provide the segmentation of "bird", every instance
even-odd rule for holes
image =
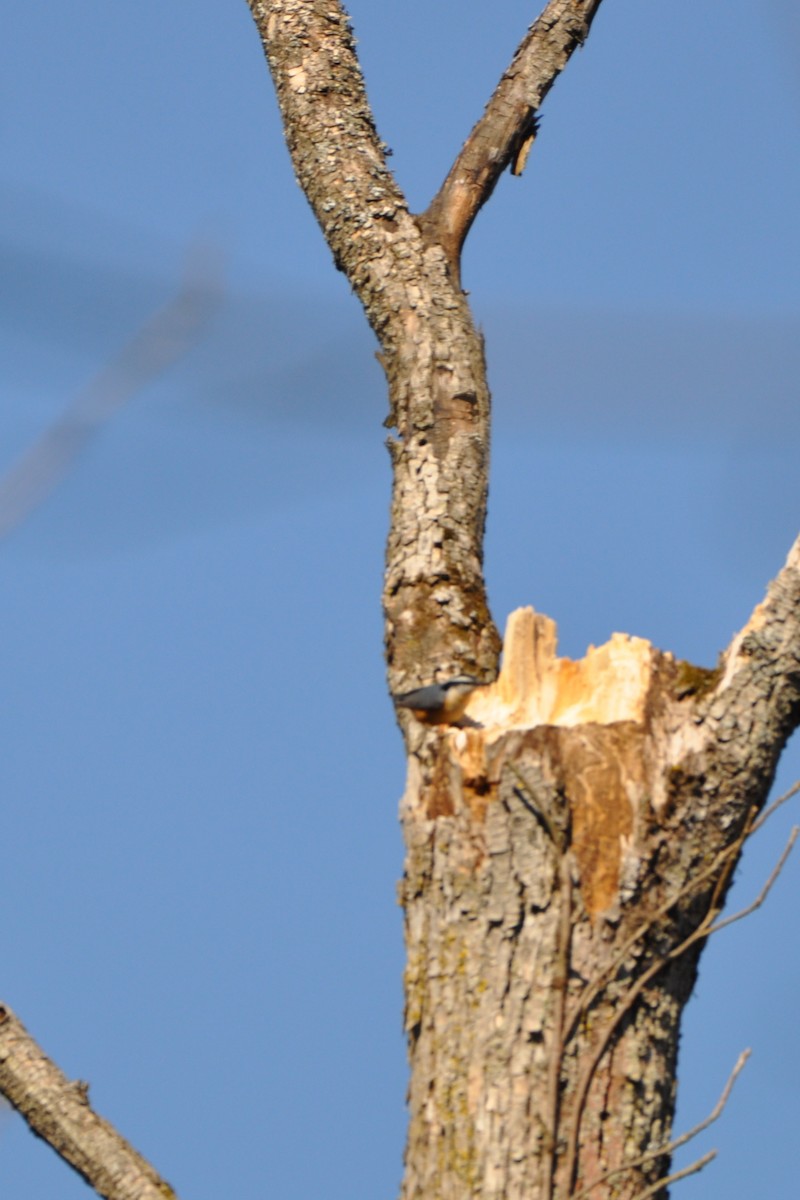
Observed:
[[[476,689],[483,686],[479,680],[471,676],[463,675],[392,696],[395,707],[410,710],[417,720],[428,725],[453,725],[458,723],[463,715],[470,698]]]

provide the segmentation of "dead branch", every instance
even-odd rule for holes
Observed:
[[[338,268],[345,271],[375,326],[368,294],[377,282],[375,265],[392,249],[393,219],[408,211],[405,198],[386,163],[386,147],[378,135],[368,99],[350,22],[341,0],[329,0],[323,5],[310,0],[248,0],[275,86],[287,141],[296,176],[315,214]],[[419,240],[418,231],[409,217],[406,223]]]
[[[798,535],[788,554],[785,564],[768,587],[764,600],[756,605],[748,621],[732,640],[722,657],[717,684],[706,700],[709,720],[704,722],[706,754],[725,762],[739,758],[743,764],[752,763],[756,770],[749,779],[747,770],[742,776],[742,786],[748,790],[759,787],[759,779],[766,780],[774,769],[784,745],[800,721],[800,673],[797,668],[800,651],[800,539]],[[754,756],[747,742],[750,724],[739,724],[738,713],[751,710],[755,721],[765,726],[759,743],[765,756]]]
[[[384,587],[385,643],[391,690],[400,694],[435,678],[467,673],[483,679],[495,675],[499,638],[490,614],[482,568],[482,546],[487,504],[490,401],[482,341],[462,292],[455,286],[443,248],[428,247],[391,172],[370,110],[351,26],[340,0],[248,0],[275,84],[295,174],[315,214],[338,267],[345,272],[377,336],[389,386],[390,415],[385,423],[399,432],[390,442],[393,474],[391,520]],[[449,531],[443,541],[427,535],[434,526]]]
[[[747,1048],[740,1055],[725,1085],[717,1103],[706,1118],[678,1137],[649,1151],[633,1160],[604,1173],[590,1184],[580,1189],[572,1195],[571,1200],[579,1200],[594,1190],[597,1186],[618,1175],[641,1166],[655,1158],[670,1155],[703,1132],[718,1119],[726,1106],[735,1082],[750,1056],[751,1051]],[[665,1182],[661,1180],[658,1186],[664,1186]]]
[[[717,1150],[712,1150],[688,1166],[656,1181],[651,1185],[637,1194],[634,1200],[647,1200],[656,1193],[676,1182],[700,1171],[717,1157]]]
[[[757,832],[775,812],[800,791],[800,779],[792,787],[767,807],[753,824],[751,829],[751,833]]]
[[[782,870],[796,841],[800,827],[794,826],[791,831],[785,847],[758,895],[749,905],[717,923],[711,909],[699,927],[676,948],[667,955],[665,960],[676,958],[697,941],[706,939],[729,925],[739,921],[750,915],[763,904]]]
[[[567,1162],[567,1178],[571,1187],[574,1183],[577,1164],[581,1120],[592,1079],[614,1033],[645,988],[667,963],[678,958],[697,942],[707,938],[734,921],[742,919],[762,904],[784,866],[800,830],[795,826],[778,861],[756,899],[743,910],[722,922],[715,923],[718,912],[716,891],[706,916],[696,930],[670,951],[656,959],[639,978],[618,1004],[610,1021],[601,1034],[593,1053],[577,1085],[575,1104],[568,1141]],[[751,829],[748,821],[739,837],[724,853],[728,855],[739,848]],[[574,1025],[574,1018],[567,1036],[571,1036]],[[586,1011],[580,1004],[579,1011]]]
[[[584,43],[601,0],[550,0],[521,43],[484,111],[455,160],[439,191],[420,220],[427,239],[443,246],[456,273],[463,243],[478,212],[491,195],[501,174],[510,166],[514,175],[522,174],[537,128],[536,114],[543,100],[574,51]]]
[[[0,1091],[24,1118],[34,1133],[45,1141],[106,1200],[177,1200],[174,1190],[135,1149],[105,1120],[93,1111],[88,1098],[88,1084],[67,1079],[53,1061],[48,1058],[9,1008],[0,1004]]]
[[[599,994],[603,991],[636,943],[646,936],[669,911],[707,879],[712,878],[725,864],[726,859],[734,859],[748,836],[749,825],[746,821],[745,827],[737,839],[717,855],[710,865],[689,880],[675,893],[666,898],[648,919],[626,939],[615,956],[601,972],[587,984],[568,1023],[566,1034],[567,1041],[574,1035],[579,1021]],[[714,916],[718,910],[714,909]]]

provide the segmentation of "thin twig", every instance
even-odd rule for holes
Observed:
[[[751,833],[755,833],[778,809],[800,791],[800,780],[798,780],[789,790],[779,797],[767,808],[762,813],[752,826]]]
[[[747,835],[747,826],[732,844],[717,854],[709,866],[685,882],[678,891],[663,901],[651,916],[628,937],[612,960],[587,984],[569,1021],[566,1037],[568,1041],[574,1034],[578,1021],[624,962],[633,946],[650,932],[658,922],[672,908],[707,879],[715,874],[725,864],[725,860],[733,856],[742,845]]]
[[[751,1056],[752,1051],[748,1048],[741,1052],[730,1074],[717,1103],[706,1118],[676,1138],[663,1150],[656,1152],[651,1156],[656,1157],[663,1153],[672,1153],[703,1132],[720,1117],[726,1106],[736,1080]]]
[[[580,1200],[600,1184],[617,1175],[641,1166],[652,1159],[672,1154],[678,1149],[703,1132],[718,1119],[726,1106],[735,1081],[751,1055],[750,1048],[742,1051],[728,1079],[717,1103],[706,1118],[678,1137],[645,1153],[637,1158],[623,1164],[606,1172],[588,1185],[580,1189],[571,1196],[570,1200]]]
[[[88,1098],[88,1084],[67,1079],[53,1061],[48,1058],[9,1008],[0,1003],[0,1091],[24,1118],[34,1133],[44,1140],[106,1200],[176,1200],[175,1191],[136,1150],[109,1123],[93,1111]]]
[[[669,953],[669,958],[674,958],[703,937],[709,937],[739,920],[743,920],[763,905],[778,877],[781,873],[800,833],[800,826],[793,826],[786,845],[758,895],[745,907],[720,921],[707,925],[708,917],[698,927],[677,949]]]
[[[646,1200],[658,1192],[676,1182],[700,1171],[717,1157],[717,1150],[712,1150],[688,1166],[657,1181],[636,1195],[633,1200]]]
[[[732,921],[741,919],[762,904],[783,867],[799,832],[794,828],[784,850],[756,900],[750,905],[726,921],[715,924],[718,909],[712,904],[700,925],[677,946],[655,960],[628,991],[615,1010],[612,1018],[600,1036],[593,1053],[577,1085],[575,1102],[568,1144],[567,1163],[567,1177],[570,1187],[574,1184],[577,1166],[580,1126],[589,1089],[597,1068],[607,1048],[611,1038],[646,986],[663,968],[667,963],[680,957],[696,942],[706,939]],[[744,832],[728,850],[734,849],[746,833]]]
[[[741,832],[733,843],[720,852],[708,867],[690,879],[673,895],[665,900],[655,911],[651,917],[629,936],[613,959],[587,984],[570,1019],[566,1038],[573,1036],[578,1021],[623,962],[634,945],[645,936],[666,913],[707,878],[711,876],[724,865],[726,859],[735,859],[737,852],[744,844],[779,808],[800,791],[800,780],[754,820],[752,808]],[[762,903],[783,866],[795,840],[795,836],[791,836],[773,873],[768,879],[760,895],[751,907],[725,920],[717,928],[740,919]],[[716,900],[719,890],[717,885],[712,899]]]

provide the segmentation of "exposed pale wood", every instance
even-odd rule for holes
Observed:
[[[639,1195],[668,1174],[679,1026],[702,944],[715,928],[736,861],[768,793],[776,758],[800,716],[800,563],[796,544],[785,567],[715,670],[694,668],[638,639],[617,635],[576,662],[557,657],[555,623],[528,608],[508,620],[502,671],[496,683],[477,692],[466,712],[472,723],[437,734],[430,761],[419,751],[411,760],[403,813],[408,851],[403,891],[408,949],[407,1018],[412,1065],[408,1164],[403,1200],[424,1200],[434,1179],[441,1196],[541,1200],[564,1197],[613,1171],[620,1198]],[[564,982],[562,926],[570,902],[569,962]],[[554,1057],[560,1102],[552,1104]]]
[[[556,626],[553,620],[527,607],[509,615],[504,641],[502,669],[496,683],[476,692],[467,707],[466,716],[487,728],[487,736],[514,728],[532,728],[538,725],[572,726],[592,722],[603,724],[628,720],[642,722],[654,663],[654,649],[646,640],[616,633],[601,647],[590,647],[584,659],[576,661],[558,657]]]

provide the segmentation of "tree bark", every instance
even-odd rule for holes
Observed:
[[[390,171],[370,112],[347,18],[337,0],[249,0],[274,80],[294,169],[341,270],[345,271],[380,342],[389,387],[393,496],[384,595],[389,682],[394,693],[467,672],[487,681],[475,694],[461,728],[428,728],[400,713],[410,764],[402,814],[407,853],[402,891],[407,942],[406,1015],[411,1071],[404,1200],[550,1200],[588,1194],[641,1200],[659,1190],[669,1168],[679,1025],[705,939],[713,932],[739,852],[763,808],[781,749],[800,718],[800,541],[758,610],[713,671],[704,671],[621,634],[577,664],[557,658],[553,623],[527,609],[511,619],[497,681],[498,639],[488,608],[481,566],[489,460],[489,396],[481,341],[459,283],[462,240],[505,167],[519,174],[531,147],[539,103],[591,25],[600,0],[552,0],[532,26],[426,213],[414,217]]]
[[[56,1065],[48,1058],[7,1006],[0,1004],[0,1091],[24,1118],[33,1132],[44,1140],[106,1200],[177,1200],[173,1189],[137,1151],[105,1120],[94,1111],[89,1101],[89,1087],[85,1082],[68,1080]]]
[[[556,658],[554,623],[525,609],[510,619],[502,674],[466,710],[471,725],[439,734],[438,751],[428,771],[412,756],[402,814],[408,850],[403,888],[407,939],[406,1022],[411,1057],[410,1124],[404,1198],[475,1196],[485,1200],[568,1197],[615,1171],[613,1190],[590,1193],[634,1198],[667,1174],[673,1112],[680,1016],[694,984],[698,955],[717,918],[741,848],[765,802],[778,754],[799,716],[800,541],[753,622],[734,643],[717,671],[707,673],[620,634],[578,663]]]
[[[459,281],[462,241],[504,169],[521,174],[535,135],[538,106],[571,55],[585,39],[601,0],[551,0],[530,29],[425,214],[413,215],[390,171],[370,111],[347,17],[338,0],[249,0],[274,79],[294,168],[341,270],[345,271],[379,340],[389,389],[393,494],[384,594],[388,678],[394,694],[465,673],[481,679],[458,726],[427,727],[400,713],[409,758],[402,816],[407,852],[402,889],[407,950],[405,1023],[411,1064],[410,1117],[402,1200],[647,1200],[696,1166],[669,1176],[679,1028],[704,943],[724,922],[718,918],[744,841],[760,825],[779,754],[800,720],[800,538],[751,619],[710,672],[679,661],[639,639],[619,635],[578,662],[557,658],[555,623],[527,608],[510,617],[498,677],[499,639],[488,608],[481,562],[488,484],[490,400],[482,346]],[[171,1186],[89,1105],[87,1085],[68,1081],[8,1009],[0,1005],[0,1090],[43,1138],[109,1200],[173,1196]]]

